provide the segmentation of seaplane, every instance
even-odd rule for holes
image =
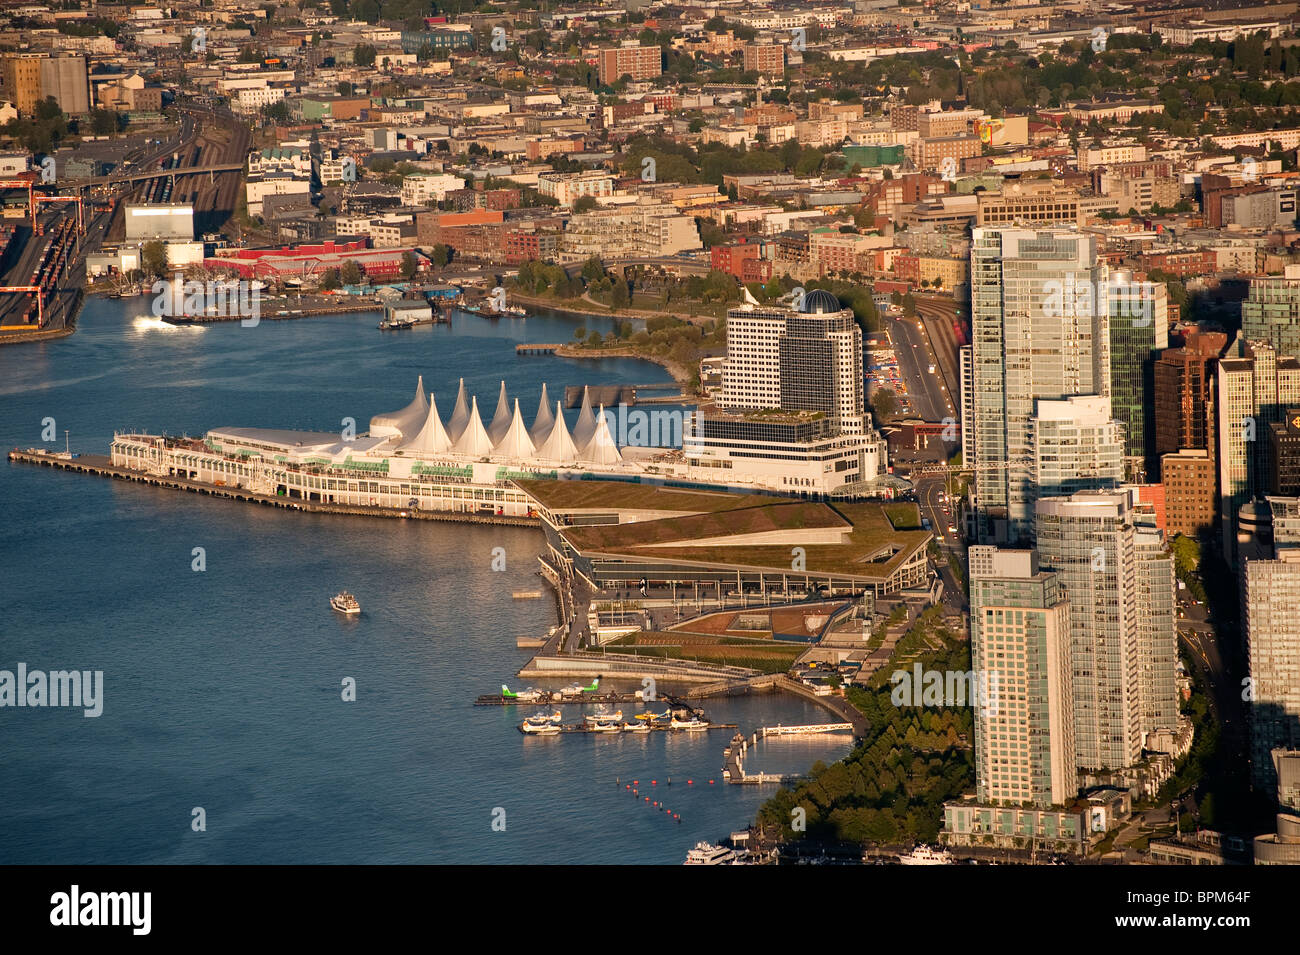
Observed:
[[[594,693],[598,692],[600,678],[597,676],[589,686],[583,686],[576,683],[563,688],[559,692],[562,697],[576,697],[588,693]]]
[[[529,703],[536,702],[542,699],[544,695],[540,692],[531,688],[517,692],[511,691],[506,684],[501,684],[501,695],[503,699],[521,703]]]
[[[671,709],[667,709],[661,714],[656,714],[648,711],[636,714],[634,719],[650,723],[657,722],[670,719],[671,713]]]
[[[595,713],[586,715],[584,719],[589,726],[596,726],[613,723],[620,723],[623,715],[621,710],[611,713],[606,710],[602,710]]]

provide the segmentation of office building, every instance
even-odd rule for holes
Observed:
[[[1098,308],[1094,290],[1105,289],[1106,269],[1098,263],[1095,237],[1070,231],[976,228],[973,235],[971,253],[972,364],[974,464],[980,467],[976,480],[977,535],[982,542],[1027,540],[1033,532],[1034,470],[1034,417],[1039,400],[1059,400],[1078,395],[1108,396],[1110,384],[1109,345],[1105,300]]]
[[[1300,405],[1300,363],[1293,357],[1279,356],[1272,346],[1263,342],[1245,342],[1239,336],[1228,356],[1219,360],[1217,370],[1217,422],[1220,517],[1225,557],[1235,564],[1237,516],[1243,505],[1266,492],[1272,468],[1269,428],[1272,423],[1279,422],[1286,407]]]
[[[1157,358],[1154,368],[1154,442],[1157,455],[1162,456],[1186,449],[1206,449],[1212,459],[1217,459],[1217,438],[1215,406],[1215,372],[1219,355],[1227,348],[1228,338],[1222,332],[1187,331],[1181,347],[1167,349]]]
[[[1135,523],[1136,492],[1132,489],[1079,493],[1069,497],[1040,499],[1036,504],[1037,547],[1042,567],[1057,573],[1068,596],[1077,766],[1083,770],[1120,769],[1139,762],[1147,734],[1177,728],[1178,704],[1176,680],[1175,583],[1173,563],[1157,530]]]
[[[1277,781],[1276,794],[1279,812],[1276,817],[1276,832],[1257,836],[1254,841],[1254,865],[1300,865],[1300,751],[1276,749],[1271,754]]]
[[[730,411],[760,411],[772,409],[823,414],[838,433],[860,434],[865,427],[861,330],[851,309],[842,307],[833,294],[819,289],[806,293],[800,310],[775,307],[739,307],[728,311],[728,355],[723,364],[723,388],[718,399],[719,406]]]
[[[1111,418],[1109,400],[1101,396],[1075,396],[1059,401],[1039,400],[1033,420],[1036,498],[1066,495],[1082,490],[1099,490],[1118,487],[1124,480],[1124,442],[1122,425]]]
[[[1279,355],[1300,356],[1300,265],[1287,265],[1283,276],[1256,276],[1251,278],[1247,297],[1242,303],[1242,337],[1249,341],[1261,341],[1269,343]]]
[[[1300,613],[1296,613],[1300,603],[1300,497],[1270,497],[1268,501],[1272,522],[1271,553],[1266,540],[1254,542],[1254,550],[1263,554],[1254,560],[1243,543],[1244,574],[1243,617],[1248,658],[1252,781],[1257,790],[1270,794],[1277,790],[1277,774],[1272,757],[1273,749],[1300,749]]]
[[[1300,496],[1300,408],[1291,407],[1286,410],[1282,421],[1271,423],[1269,427],[1270,455],[1271,467],[1267,490],[1268,494],[1289,497]]]
[[[727,354],[722,367],[722,386],[715,406],[701,406],[683,440],[683,454],[693,467],[751,468],[761,459],[790,463],[791,476],[778,475],[796,493],[811,493],[822,486],[867,485],[879,480],[886,467],[885,449],[864,403],[861,331],[852,314],[829,292],[815,289],[804,296],[801,309],[746,304],[729,310]],[[808,462],[820,462],[824,482],[807,480]]]
[[[1154,395],[1154,366],[1159,356],[1168,346],[1168,310],[1167,291],[1163,283],[1137,282],[1127,270],[1112,273],[1108,285],[1111,414],[1123,424],[1128,477],[1140,484],[1159,473],[1154,444],[1155,416]]]
[[[1208,538],[1215,526],[1217,515],[1215,504],[1217,481],[1214,459],[1207,449],[1188,448],[1178,452],[1164,455],[1161,459],[1161,480],[1165,496],[1165,514],[1166,532],[1170,537],[1177,534],[1200,540]]]
[[[1077,788],[1068,602],[1057,575],[1040,569],[1035,552],[976,545],[969,548],[972,668],[990,688],[987,699],[975,708],[976,800],[984,804],[1031,804],[1038,808],[1063,805],[1076,796]]]
[[[974,434],[974,391],[973,368],[973,350],[971,345],[964,345],[959,348],[960,407],[961,419],[961,448],[964,462],[970,463],[973,459],[975,445]]]

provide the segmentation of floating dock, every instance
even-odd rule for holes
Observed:
[[[517,354],[524,355],[544,355],[555,354],[563,345],[559,343],[524,343],[516,345],[515,349]]]

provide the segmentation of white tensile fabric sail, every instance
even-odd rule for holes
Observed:
[[[549,404],[547,385],[543,383],[537,414],[529,431],[530,437],[536,445],[546,440],[550,433],[554,420]]]
[[[459,440],[469,422],[470,414],[463,377],[461,377],[457,398],[450,418],[447,425],[448,438],[454,443]]]
[[[429,407],[425,424],[418,434],[397,449],[413,455],[432,455],[442,453],[451,449],[452,443],[442,423],[434,397],[430,394]]]
[[[586,446],[591,440],[597,431],[597,423],[591,407],[589,389],[584,385],[583,399],[579,416],[572,433],[572,438],[576,446],[582,451]]]
[[[622,456],[613,437],[610,433],[607,420],[604,414],[603,404],[596,418],[596,431],[591,440],[582,451],[581,458],[585,462],[601,465],[610,465],[622,462]]]
[[[417,381],[416,393],[411,403],[399,411],[374,416],[370,421],[370,434],[379,437],[401,436],[403,440],[418,431],[424,422],[428,409],[428,405],[424,392],[422,376]]]
[[[503,457],[514,460],[527,460],[534,454],[535,448],[525,425],[520,411],[519,402],[516,398],[512,417],[505,433],[494,447],[494,454]]]
[[[510,425],[511,421],[510,407],[508,402],[505,382],[501,381],[498,402],[494,416],[487,428],[487,434],[494,445],[500,442]]]
[[[561,404],[558,400],[550,432],[536,450],[536,457],[540,460],[562,464],[576,463],[578,456],[578,450],[570,434],[562,412]]]
[[[485,457],[492,451],[492,445],[484,428],[478,410],[476,397],[473,397],[468,423],[459,439],[455,443],[453,448],[455,452],[475,457]]]

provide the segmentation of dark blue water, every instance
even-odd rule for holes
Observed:
[[[542,537],[537,530],[383,521],[285,512],[5,462],[0,503],[0,668],[103,670],[103,716],[90,720],[74,709],[0,708],[0,863],[355,863],[370,862],[679,863],[693,844],[747,824],[770,788],[722,786],[719,773],[728,733],[525,739],[513,708],[471,706],[473,698],[509,682],[528,654],[515,648],[516,635],[537,635],[555,621],[552,600],[511,600],[511,591],[544,587],[535,570]],[[105,453],[114,428],[196,434],[223,425],[331,430],[407,404],[422,373],[447,417],[461,375],[489,418],[503,376],[531,422],[543,379],[556,399],[567,384],[648,383],[668,380],[658,365],[623,358],[594,362],[514,355],[516,341],[567,341],[579,320],[550,316],[492,323],[479,318],[389,335],[375,329],[376,315],[175,329],[145,316],[148,300],[89,300],[76,335],[53,344],[0,348],[0,444],[40,447],[43,418],[54,418],[61,450],[67,428],[73,450]],[[825,721],[824,712],[803,701],[762,698],[713,704],[707,715],[749,730],[763,724]],[[848,749],[841,737],[764,743],[749,757],[751,770],[798,772]],[[679,825],[615,785],[615,779],[660,780],[651,791],[683,819]],[[344,587],[359,595],[365,613],[347,622],[328,609],[328,597]],[[507,571],[491,572],[491,551],[506,548]],[[342,701],[341,682],[355,679],[356,702]],[[206,812],[206,832],[190,829],[195,807]],[[206,571],[191,570],[197,547],[204,548]],[[496,809],[505,810],[505,832],[491,827]],[[606,320],[583,318],[580,324],[605,331]]]

